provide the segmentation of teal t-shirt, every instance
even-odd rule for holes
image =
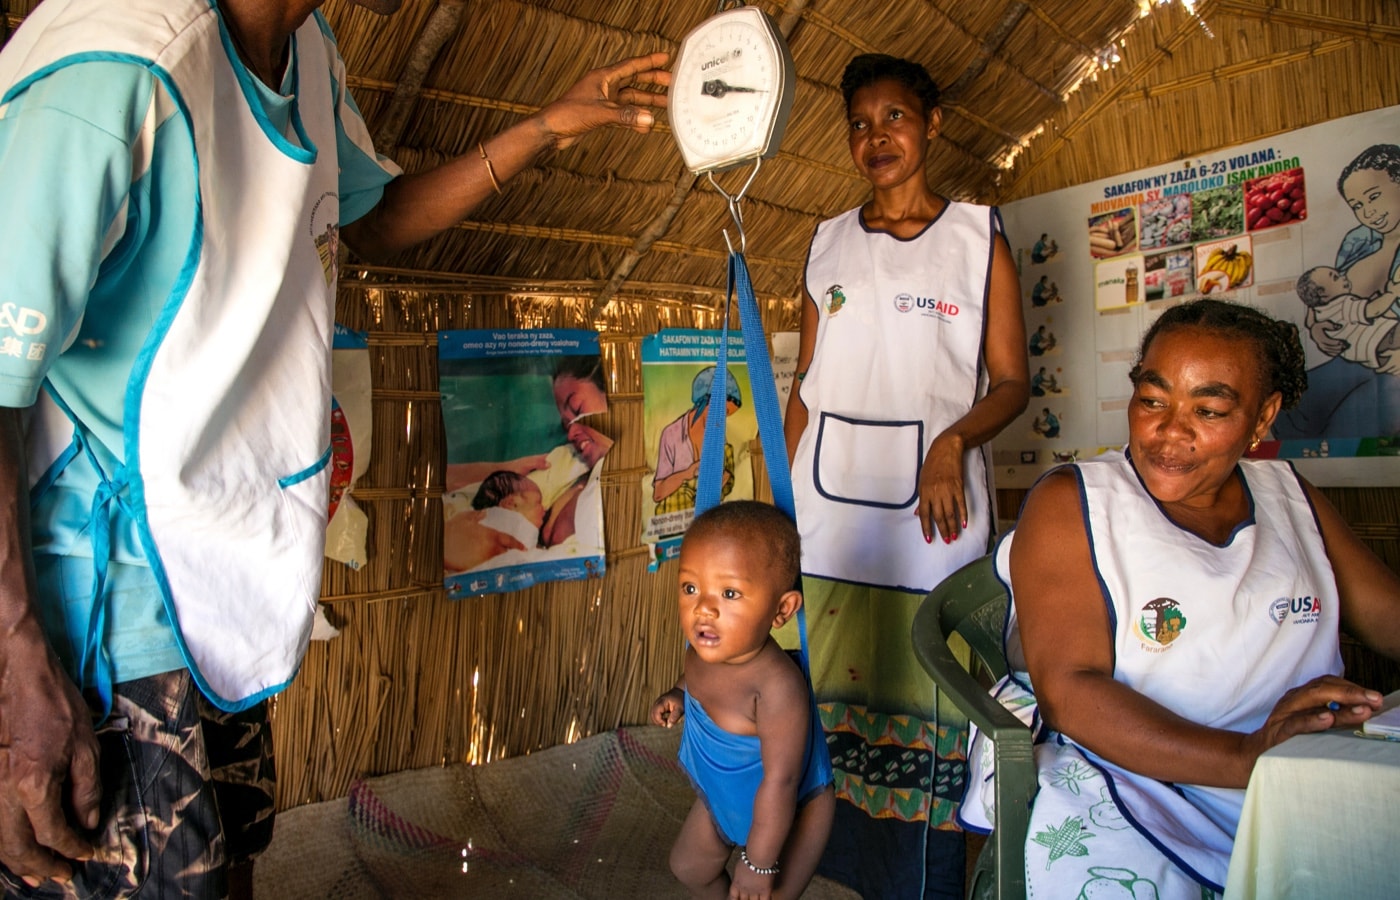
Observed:
[[[0,299],[0,406],[29,408],[46,380],[79,422],[91,459],[110,473],[121,463],[128,380],[136,358],[182,267],[194,227],[196,180],[191,139],[164,87],[144,66],[118,61],[86,61],[54,69],[0,107],[0,260],[8,295]],[[31,517],[41,610],[51,643],[75,678],[89,629],[94,578],[92,500],[100,481],[85,452],[56,478],[41,483]],[[117,683],[185,666],[162,596],[147,562],[129,509],[112,504],[104,645]],[[342,84],[331,85],[339,101],[337,120],[341,225],[358,219],[378,203],[385,186],[400,170],[374,152],[357,108]],[[291,121],[293,58],[280,95],[250,77],[251,96],[278,130],[297,141]],[[324,39],[334,43],[328,27],[317,15]],[[210,572],[210,590],[219,590],[217,573]]]

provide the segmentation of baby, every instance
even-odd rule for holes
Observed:
[[[479,522],[487,527],[511,535],[527,548],[538,547],[540,540],[540,531],[546,516],[541,488],[529,477],[505,470],[499,470],[486,477],[481,483],[472,501],[472,508],[485,511]]]
[[[1397,327],[1400,323],[1400,301],[1397,297],[1397,283],[1391,282],[1388,290],[1368,299],[1353,294],[1351,282],[1343,272],[1329,266],[1318,266],[1309,270],[1299,277],[1296,287],[1299,298],[1319,322],[1328,323],[1327,334],[1348,345],[1337,355],[1376,370],[1390,370],[1392,352],[1400,345]]]
[[[682,542],[679,570],[679,614],[687,645],[682,679],[652,704],[651,722],[668,727],[686,717],[679,757],[698,794],[669,857],[672,871],[694,897],[726,898],[732,886],[726,868],[733,846],[741,847],[733,878],[734,891],[742,897],[799,897],[812,877],[829,836],[835,809],[832,769],[822,726],[805,673],[769,634],[796,614],[803,601],[797,585],[800,555],[798,534],[792,521],[774,506],[754,501],[733,501],[716,506],[694,520]]]

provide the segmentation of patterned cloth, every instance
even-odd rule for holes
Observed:
[[[103,900],[141,894],[198,898],[224,898],[228,891],[227,866],[252,859],[271,840],[274,811],[274,774],[266,702],[240,714],[226,714],[212,707],[197,691],[187,669],[117,684],[112,714],[97,733],[101,750],[102,820],[97,841],[103,860],[74,865],[74,880],[67,885],[49,881],[32,890],[0,866],[2,896],[40,900]]]
[[[803,587],[809,637],[811,675],[828,738],[838,802],[837,821],[819,872],[883,900],[940,896],[961,897],[963,871],[962,840],[955,818],[964,784],[967,720],[950,702],[939,703],[934,685],[915,657],[909,644],[913,617],[925,595],[805,577]],[[775,634],[785,647],[796,647],[796,629],[790,624]]]

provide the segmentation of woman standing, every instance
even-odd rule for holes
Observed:
[[[819,225],[808,256],[797,372],[800,383],[789,399],[785,428],[803,549],[804,590],[810,628],[813,679],[831,741],[839,800],[837,821],[822,871],[874,897],[922,897],[943,888],[956,897],[963,874],[962,836],[949,831],[960,792],[964,722],[937,719],[933,685],[914,658],[909,642],[912,617],[923,595],[957,567],[986,552],[994,527],[985,445],[1025,408],[1028,395],[1027,347],[1016,269],[995,209],[947,200],[934,192],[927,181],[927,154],[941,124],[937,87],[920,64],[873,53],[852,59],[843,76],[851,157],[874,191],[869,202]]]

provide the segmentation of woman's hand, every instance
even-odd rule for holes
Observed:
[[[654,124],[653,108],[664,108],[667,104],[666,94],[636,88],[632,85],[651,84],[669,86],[671,74],[661,68],[668,61],[668,54],[659,52],[628,59],[590,71],[567,91],[537,114],[538,120],[555,149],[563,149],[575,143],[580,137],[601,126],[618,125],[642,133],[648,133]]]
[[[677,686],[663,694],[653,703],[650,713],[650,720],[652,724],[668,728],[673,727],[684,715],[684,692]]]
[[[1245,737],[1244,745],[1253,762],[1265,751],[1295,735],[1319,732],[1336,727],[1359,726],[1378,711],[1382,703],[1382,695],[1375,691],[1365,689],[1339,676],[1327,675],[1316,678],[1287,692],[1280,699],[1261,728]]]
[[[967,504],[964,486],[963,453],[965,444],[959,435],[945,431],[935,439],[929,449],[920,471],[917,512],[926,541],[931,543],[936,530],[947,544],[957,539],[962,529],[967,526]]]

